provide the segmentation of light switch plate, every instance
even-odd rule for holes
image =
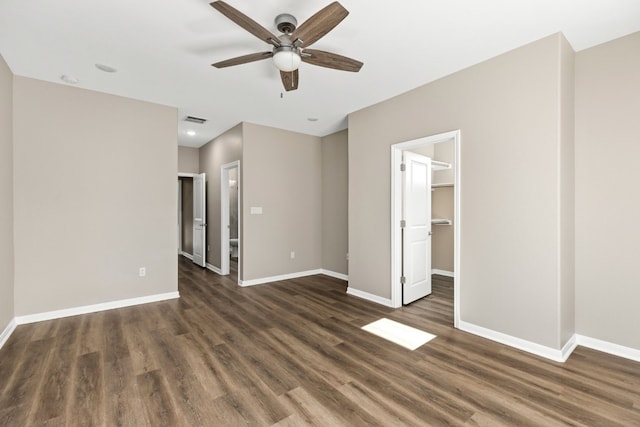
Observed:
[[[251,207],[250,209],[250,213],[253,215],[260,215],[264,212],[263,211],[262,207]]]

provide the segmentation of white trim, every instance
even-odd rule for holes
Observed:
[[[373,302],[379,304],[389,307],[394,307],[391,299],[383,298],[373,294],[363,291],[349,287],[347,287],[347,294]]]
[[[16,316],[14,321],[19,325],[67,317],[84,314],[144,304],[172,299],[179,298],[179,291],[164,293],[114,301],[83,306],[40,313],[21,316]]]
[[[454,272],[443,270],[437,269],[433,269],[431,270],[432,274],[437,274],[443,276],[454,278],[455,276]]]
[[[430,144],[454,140],[454,256],[454,328],[460,328],[461,274],[461,220],[461,133],[460,129],[391,145],[391,257],[391,307],[397,308],[402,306],[402,296],[400,280],[401,264],[401,236],[399,230],[399,222],[402,217],[402,181],[399,177],[400,165],[402,161],[402,151]]]
[[[183,173],[179,172],[178,175],[178,177],[191,178],[193,178],[199,175],[198,173]]]
[[[193,261],[193,256],[190,254],[186,252],[181,252],[181,255],[187,258],[192,261]]]
[[[219,268],[209,263],[207,263],[206,266],[206,268],[213,272],[217,274],[222,275],[222,270]]]
[[[555,349],[499,332],[473,324],[461,320],[459,324],[459,329],[518,349],[558,362],[565,362],[573,350],[576,346],[576,340],[574,335],[561,350]]]
[[[0,350],[9,338],[17,326],[16,319],[12,318],[8,325],[0,335]]]
[[[575,337],[578,345],[628,359],[640,362],[640,349],[636,349],[605,341],[576,334]]]
[[[322,269],[321,274],[325,275],[342,280],[347,281],[348,281],[348,276],[344,274],[336,272],[330,270]]]
[[[243,287],[252,286],[262,284],[291,279],[309,276],[314,275],[323,274],[323,270],[319,269],[311,270],[281,275],[255,279],[247,280],[239,280],[239,285]]]
[[[574,334],[567,342],[563,347],[561,350],[561,353],[562,361],[565,362],[573,352],[576,348],[578,345],[577,340],[577,336]]]

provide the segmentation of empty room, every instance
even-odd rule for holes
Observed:
[[[403,1],[385,4],[351,0],[336,2],[250,2],[246,0],[161,2],[7,1],[0,9],[0,426],[221,426],[640,425],[640,271],[635,266],[640,248],[640,167],[640,3],[631,0]]]

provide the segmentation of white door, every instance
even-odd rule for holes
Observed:
[[[193,262],[198,265],[204,267],[206,266],[206,203],[205,174],[203,173],[198,175],[194,176],[193,181]]]
[[[406,151],[403,154],[404,164],[403,189],[403,276],[404,280],[403,289],[403,304],[408,304],[431,293],[431,158]]]

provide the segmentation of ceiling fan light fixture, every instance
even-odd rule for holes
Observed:
[[[286,72],[290,72],[298,69],[301,62],[301,58],[299,53],[297,49],[291,46],[282,46],[275,49],[273,56],[273,61],[276,67],[281,71]]]

